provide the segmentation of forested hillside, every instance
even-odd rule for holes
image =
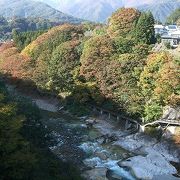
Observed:
[[[46,30],[54,26],[59,25],[57,22],[51,22],[48,20],[40,18],[23,18],[15,17],[9,20],[3,17],[0,17],[0,40],[3,41],[10,40],[12,37],[12,30],[15,30],[19,32],[36,31],[41,31]]]
[[[28,100],[21,97],[14,96],[9,94],[4,84],[0,81],[0,146],[0,179],[3,180],[9,179],[16,180],[21,180],[30,179],[39,180],[46,179],[44,180],[71,179],[81,179],[77,172],[77,170],[70,165],[64,163],[59,160],[48,150],[48,146],[52,143],[50,137],[51,136],[47,136],[48,132],[44,127],[40,121],[41,117],[39,109],[33,103]]]
[[[72,17],[72,16],[65,14],[53,8],[45,3],[41,2],[37,2],[32,0],[0,0],[0,15],[5,17],[6,18],[11,18],[17,16],[17,17],[26,18],[30,17],[37,18],[47,19],[53,22],[68,23],[80,23],[81,21],[80,19]]]
[[[146,122],[152,121],[159,118],[162,113],[163,107],[167,105],[176,106],[180,104],[180,80],[178,72],[180,68],[179,58],[173,56],[167,52],[162,52],[154,53],[152,50],[153,44],[156,42],[154,30],[154,19],[151,13],[142,13],[135,9],[131,8],[122,8],[115,12],[110,18],[107,26],[92,26],[87,24],[78,26],[72,25],[64,25],[52,28],[47,32],[41,35],[35,40],[25,47],[23,46],[19,49],[19,44],[21,40],[14,36],[15,44],[5,44],[0,47],[0,68],[3,73],[13,79],[17,84],[20,80],[32,86],[36,86],[40,91],[54,93],[61,97],[65,104],[71,108],[74,106],[79,108],[89,104],[95,104],[114,111],[120,111],[126,113],[130,116],[135,116],[139,118],[144,118]]]
[[[176,9],[174,12],[173,11],[170,15],[167,19],[166,23],[171,24],[175,23],[174,24],[176,23],[180,25],[180,8]]]
[[[138,7],[139,10],[144,11],[151,11],[157,21],[164,23],[165,23],[168,16],[174,11],[178,8],[180,7],[180,1],[178,0],[163,0],[159,1],[154,1],[153,3],[149,4],[142,5]]]

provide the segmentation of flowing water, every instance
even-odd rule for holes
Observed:
[[[62,160],[67,162],[72,163],[76,166],[78,166],[83,174],[91,170],[95,170],[99,168],[104,168],[105,172],[106,178],[110,180],[120,179],[127,180],[133,180],[135,179],[131,173],[125,168],[118,167],[118,162],[125,158],[132,156],[132,154],[126,151],[118,146],[116,146],[111,142],[102,143],[102,140],[97,138],[103,136],[97,128],[87,128],[84,117],[81,119],[73,117],[67,114],[56,112],[57,110],[56,105],[50,104],[43,100],[34,98],[30,95],[23,94],[10,85],[6,85],[11,93],[32,99],[38,105],[41,110],[42,117],[42,122],[44,126],[48,129],[49,135],[53,141],[49,146],[49,149],[55,154]],[[96,174],[91,173],[87,179],[102,179],[101,174]],[[108,132],[108,128],[99,125],[99,128],[103,129]],[[48,111],[50,106],[51,112],[47,111],[48,108]]]
[[[123,168],[118,165],[118,161],[119,162],[130,157],[136,155],[122,149],[121,147],[113,145],[113,141],[103,141],[102,135],[110,134],[114,134],[119,137],[126,134],[120,129],[124,126],[122,123],[120,128],[119,124],[113,124],[113,122],[107,122],[107,121],[98,119],[98,124],[90,128],[89,129],[86,122],[86,118],[76,118],[64,113],[57,112],[58,110],[57,106],[58,100],[56,99],[51,101],[47,98],[45,99],[35,94],[28,93],[28,94],[20,92],[11,85],[6,85],[10,93],[28,98],[35,102],[41,110],[42,117],[42,122],[48,130],[49,134],[46,136],[51,136],[51,140],[49,143],[49,149],[58,157],[62,160],[73,164],[81,170],[83,176],[88,180],[115,180],[119,179],[128,180],[132,180],[136,179],[127,168]],[[167,157],[170,155],[168,153]]]
[[[55,140],[55,144],[49,147],[53,153],[54,153],[60,158],[65,161],[71,162],[80,167],[83,173],[83,174],[91,170],[98,168],[102,168],[106,169],[109,175],[108,179],[113,179],[110,177],[116,177],[116,179],[133,180],[135,179],[130,172],[126,169],[118,166],[118,162],[122,160],[123,158],[127,158],[131,156],[131,154],[118,146],[115,146],[110,143],[103,143],[100,141],[98,141],[98,137],[100,137],[103,135],[95,128],[87,128],[84,119],[77,119],[68,115],[60,113],[55,113],[43,111],[43,123],[45,127],[49,129],[51,135]],[[93,179],[93,172],[90,177]]]

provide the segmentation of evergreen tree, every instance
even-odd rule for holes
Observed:
[[[142,13],[138,21],[136,26],[134,36],[135,34],[135,38],[138,44],[139,43],[151,44],[155,43],[155,34],[154,27],[155,21],[154,23],[154,18],[151,12],[146,12],[148,13]]]

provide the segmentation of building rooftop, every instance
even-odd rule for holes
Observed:
[[[169,29],[173,29],[176,30],[177,28],[177,26],[175,25],[169,25],[168,27]]]
[[[156,24],[155,23],[154,28],[160,29],[163,29],[165,27],[163,25]]]

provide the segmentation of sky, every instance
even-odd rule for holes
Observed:
[[[153,2],[156,0],[121,0],[123,1],[123,4],[127,7],[132,6],[136,6],[144,4],[148,4]],[[51,3],[56,4],[54,5],[61,4],[63,6],[65,6],[75,2],[80,2],[82,1],[83,2],[87,0],[39,0],[41,1],[49,3]],[[92,2],[95,1],[101,1],[99,0],[92,0]],[[111,1],[113,0],[108,0]],[[120,1],[122,1],[120,0],[118,0]]]

